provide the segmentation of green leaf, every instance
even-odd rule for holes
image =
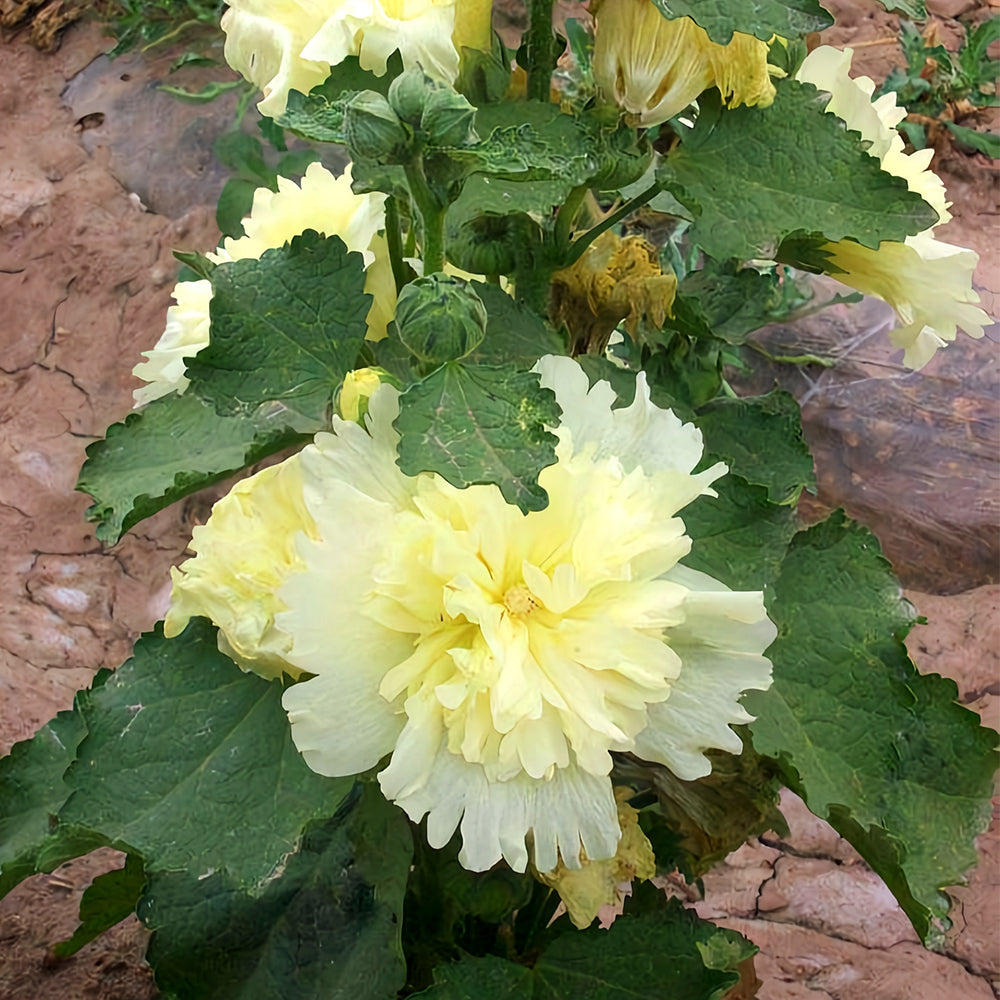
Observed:
[[[343,122],[344,112],[349,101],[359,92],[370,90],[385,96],[392,81],[402,70],[401,56],[396,52],[390,56],[385,74],[381,76],[360,68],[358,56],[349,56],[331,68],[330,76],[306,95],[294,90],[289,93],[285,111],[274,120],[278,125],[307,140],[323,142],[344,143]]]
[[[757,751],[780,760],[789,782],[819,817],[827,816],[852,841],[893,890],[919,934],[927,939],[935,917],[945,918],[949,901],[940,889],[959,882],[977,859],[972,840],[988,825],[997,734],[980,726],[977,716],[956,703],[956,684],[937,675],[920,675],[909,660],[902,641],[915,618],[872,534],[839,513],[795,537],[766,603],[780,634],[768,653],[774,665],[774,685],[767,693],[748,692],[746,708],[758,718],[751,726]]]
[[[774,258],[778,262],[816,274],[825,273],[831,275],[845,273],[844,270],[831,262],[833,252],[828,248],[829,242],[822,235],[798,230],[787,236],[782,240]]]
[[[734,31],[751,34],[764,41],[769,41],[774,34],[788,39],[823,30],[833,24],[833,17],[814,0],[652,0],[662,13],[669,18],[689,17],[702,27],[714,42],[724,45],[730,42]]]
[[[671,316],[667,317],[660,330],[645,331],[643,338],[648,345],[643,351],[643,365],[651,382],[660,385],[672,396],[688,406],[697,408],[713,398],[718,392],[722,383],[722,349],[725,343],[712,332],[699,300],[690,296],[676,295]]]
[[[475,174],[467,179],[460,195],[450,207],[447,220],[450,229],[457,231],[458,225],[467,220],[490,214],[501,215],[526,212],[547,216],[554,207],[562,205],[574,186],[560,179],[536,180],[518,180],[481,174]]]
[[[531,969],[492,955],[477,957],[464,954],[458,962],[441,965],[434,969],[435,985],[415,995],[428,1000],[533,1000],[533,979]]]
[[[561,411],[551,390],[541,387],[538,374],[519,370],[515,365],[473,366],[451,361],[407,389],[400,398],[400,413],[394,425],[400,434],[397,463],[406,475],[414,476],[422,472],[436,472],[459,489],[473,484],[496,483],[508,503],[516,504],[524,512],[543,509],[549,501],[546,492],[538,483],[539,471],[556,462],[555,447],[558,439],[544,427],[558,425]]]
[[[735,932],[718,928],[685,909],[676,898],[668,900],[661,890],[648,884],[636,887],[633,897],[625,903],[625,915],[618,917],[607,931],[595,925],[583,931],[571,930],[558,936],[530,969],[493,956],[477,957],[464,954],[459,962],[439,966],[434,970],[435,985],[417,995],[428,1000],[636,1000],[655,996],[677,1000],[720,1000],[739,980],[738,966],[758,949]]]
[[[804,488],[814,491],[816,483],[813,471],[813,458],[802,435],[800,408],[793,396],[781,390],[775,390],[766,395],[741,399],[714,399],[699,411],[696,423],[703,433],[707,456],[725,461],[731,470],[749,483],[766,487],[768,500],[776,504],[795,504]]]
[[[704,267],[685,276],[678,286],[678,294],[697,299],[713,333],[731,345],[741,345],[748,334],[773,321],[773,311],[781,305],[781,291],[777,276],[772,272],[762,273],[750,268],[740,268],[734,262],[719,263],[707,257]]]
[[[638,892],[626,905],[625,913],[605,931],[595,924],[589,929],[560,935],[542,954],[533,971],[535,982],[533,1000],[630,1000],[651,995],[651,988],[671,1000],[720,1000],[739,979],[737,966],[757,949],[735,932],[718,928],[687,910],[675,899],[663,902],[658,897],[653,904],[658,908],[635,914],[629,911],[643,904],[645,893]],[[662,891],[649,885],[648,890],[662,898]]]
[[[898,241],[929,228],[936,220],[936,213],[921,197],[907,189],[906,181],[882,171],[878,160],[867,153],[859,135],[848,132],[838,118],[822,111],[829,98],[811,85],[784,79],[777,84],[777,98],[769,108],[721,109],[717,91],[702,96],[700,113],[694,127],[682,143],[662,161],[657,178],[696,215],[690,237],[716,259],[772,259],[783,238],[796,231],[817,231],[831,241],[849,238],[874,249],[884,240]]]
[[[134,912],[145,883],[145,874],[141,857],[130,853],[126,858],[124,867],[98,876],[84,892],[81,898],[79,912],[81,922],[70,938],[55,945],[52,951],[56,957],[64,958],[75,954],[87,944]]]
[[[320,429],[321,423],[290,425],[290,415],[282,407],[266,406],[249,416],[220,417],[211,406],[189,392],[181,396],[173,394],[152,401],[140,411],[129,414],[123,422],[109,426],[104,439],[89,445],[76,489],[89,494],[95,501],[85,514],[88,520],[98,522],[97,537],[107,543],[114,543],[132,526],[181,498],[221,480],[236,471],[294,443],[308,441],[308,432]]]
[[[76,756],[76,749],[86,732],[86,727],[78,708],[60,713],[39,729],[30,739],[15,744],[8,755],[0,760],[0,898],[20,882],[37,871],[40,852],[59,834],[55,830],[55,817],[71,791],[62,776]]]
[[[283,247],[265,251],[261,258],[240,260],[218,266],[212,273],[211,343],[188,362],[187,374],[196,395],[213,403],[221,415],[250,412],[265,401],[282,400],[309,419],[323,420],[329,409],[333,393],[353,366],[366,334],[371,295],[364,293],[365,272],[362,254],[349,252],[339,236],[324,237],[309,229]]]
[[[223,187],[216,206],[216,224],[223,236],[238,239],[246,235],[242,220],[250,213],[255,192],[262,185],[257,181],[232,176]]]
[[[485,282],[475,281],[470,285],[486,306],[488,316],[485,339],[467,360],[478,365],[500,365],[510,362],[528,368],[541,357],[550,354],[562,355],[566,353],[565,343],[547,322],[522,303],[517,302],[499,287]]]
[[[591,118],[563,114],[557,106],[547,102],[507,102],[485,105],[476,111],[475,130],[483,139],[473,147],[448,151],[451,158],[466,165],[468,171],[500,175],[520,180],[558,180],[572,188],[585,182],[600,170],[604,144],[601,125]],[[517,205],[519,211],[529,210],[523,205]]]
[[[591,355],[582,355],[575,359],[587,375],[591,388],[597,381],[607,381],[618,397],[613,409],[629,406],[635,398],[636,384],[636,372],[621,368],[603,356]],[[665,389],[654,382],[649,382],[650,400],[659,407],[672,410],[685,422],[692,422],[694,412],[685,404],[681,403]]]
[[[330,821],[313,825],[257,897],[248,895],[219,872],[198,880],[192,873],[168,873],[152,878],[138,909],[141,920],[154,931],[147,955],[160,988],[179,1000],[394,1000],[405,981],[406,966],[400,942],[404,891],[412,853],[411,833],[402,812],[387,802],[371,782],[358,783],[354,792]]]
[[[772,582],[776,576],[789,543],[797,528],[794,508],[770,502],[765,488],[753,485],[731,472],[712,485],[718,497],[700,496],[680,512],[687,533],[693,540],[691,552],[683,559],[685,565],[704,572],[736,590],[759,590]]]
[[[164,639],[161,625],[136,643],[133,658],[116,670],[100,689],[88,695],[80,707],[88,730],[65,780],[74,792],[60,812],[60,820],[98,830],[118,848],[143,855],[148,873],[186,869],[195,876],[221,870],[253,892],[266,885],[296,846],[304,823],[332,814],[354,780],[324,778],[309,770],[292,742],[286,716],[281,707],[282,686],[243,672],[217,648],[216,628],[198,618],[178,638]]]
[[[957,125],[953,122],[945,121],[944,124],[960,143],[986,155],[993,159],[1000,159],[1000,134],[989,132],[980,132],[974,129]]]
[[[924,0],[878,0],[879,4],[886,10],[890,12],[900,13],[911,19],[921,21],[925,20],[927,15]]]

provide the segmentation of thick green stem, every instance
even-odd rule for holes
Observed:
[[[562,266],[567,267],[576,262],[582,255],[586,249],[597,237],[623,220],[628,216],[654,198],[662,189],[658,183],[654,183],[651,187],[635,198],[627,202],[577,239],[569,247],[568,252]]]
[[[422,160],[418,159],[404,167],[411,195],[421,219],[422,229],[422,254],[425,276],[443,270],[445,257],[444,236],[444,225],[447,206],[443,205],[428,185],[424,172]]]
[[[529,100],[550,101],[551,78],[556,64],[556,50],[552,16],[554,0],[528,0],[529,24],[526,35],[527,58],[528,66],[527,96]]]
[[[391,266],[396,287],[397,294],[407,282],[407,270],[404,260],[401,231],[398,208],[394,196],[390,195],[386,199],[385,203],[386,223],[386,236]]]

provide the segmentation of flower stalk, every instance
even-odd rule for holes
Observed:
[[[552,21],[553,0],[528,0],[529,24],[526,37],[528,72],[527,95],[529,99],[548,102],[550,98],[551,79],[557,59]]]
[[[422,258],[424,266],[424,274],[432,274],[443,270],[445,258],[444,222],[447,208],[429,186],[424,170],[422,158],[418,158],[411,163],[405,165],[404,169],[413,202],[421,219],[422,239]]]

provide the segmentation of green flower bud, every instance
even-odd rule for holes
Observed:
[[[442,147],[461,147],[479,141],[474,129],[476,110],[465,97],[449,89],[442,88],[429,94],[426,101],[421,118],[420,127],[430,145]]]
[[[387,163],[397,161],[404,153],[410,140],[405,129],[385,97],[373,91],[364,91],[352,98],[346,108],[344,116],[344,131],[352,158],[374,160]]]
[[[418,65],[406,70],[392,81],[388,91],[388,102],[399,117],[408,124],[415,127],[419,125],[426,101],[431,93],[440,89],[442,85],[436,82],[426,75]]]
[[[519,263],[523,265],[531,259],[542,240],[541,230],[538,224],[525,213],[515,213],[508,215],[485,215],[463,222],[449,245],[449,259],[462,269],[477,274],[511,274]]]
[[[436,367],[449,361],[461,358],[475,350],[484,338],[487,320],[486,308],[480,298],[460,279],[441,273],[417,279],[404,287],[398,297],[395,320],[400,339],[410,352],[425,365]]]

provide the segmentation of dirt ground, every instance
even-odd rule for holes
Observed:
[[[86,446],[131,408],[132,367],[161,333],[176,269],[171,248],[207,250],[215,244],[214,203],[225,174],[209,153],[212,137],[229,124],[233,104],[186,105],[154,89],[167,80],[170,56],[109,62],[100,55],[111,45],[93,26],[75,25],[55,54],[41,54],[17,37],[0,40],[0,530],[0,754],[65,707],[98,667],[122,663],[136,636],[163,615],[168,593],[168,568],[181,560],[193,524],[204,520],[214,496],[195,496],[141,524],[112,549],[101,547],[83,516],[89,499],[72,491]],[[764,382],[778,378],[802,399],[807,433],[817,454],[820,509],[841,504],[877,531],[927,625],[915,629],[908,644],[919,667],[955,677],[962,702],[1000,726],[1000,588],[997,584],[998,442],[998,328],[977,344],[963,337],[919,377],[902,372],[884,347],[885,309],[868,301],[857,307],[838,307],[802,326],[768,331],[772,343],[851,344],[831,373],[760,370]],[[925,952],[888,891],[845,842],[789,793],[782,804],[792,832],[786,840],[768,834],[742,847],[705,881],[705,899],[690,898],[702,915],[736,928],[760,944],[761,1000],[983,1000],[1000,995],[1000,822],[979,840],[980,863],[966,887],[954,889],[953,927],[944,953]],[[0,996],[6,1000],[146,1000],[157,995],[142,957],[146,932],[131,918],[66,962],[51,960],[48,947],[72,933],[80,894],[93,877],[121,862],[107,849],[25,882],[0,903]],[[982,254],[976,279],[986,310],[998,315],[997,165],[952,150],[939,160],[957,216],[940,235]],[[836,0],[839,23],[826,40],[858,46],[855,68],[883,77],[897,57],[895,18],[865,0]],[[985,16],[988,6],[964,0],[937,0],[943,32],[955,32],[954,14]],[[195,88],[202,80],[194,70],[182,81]]]

